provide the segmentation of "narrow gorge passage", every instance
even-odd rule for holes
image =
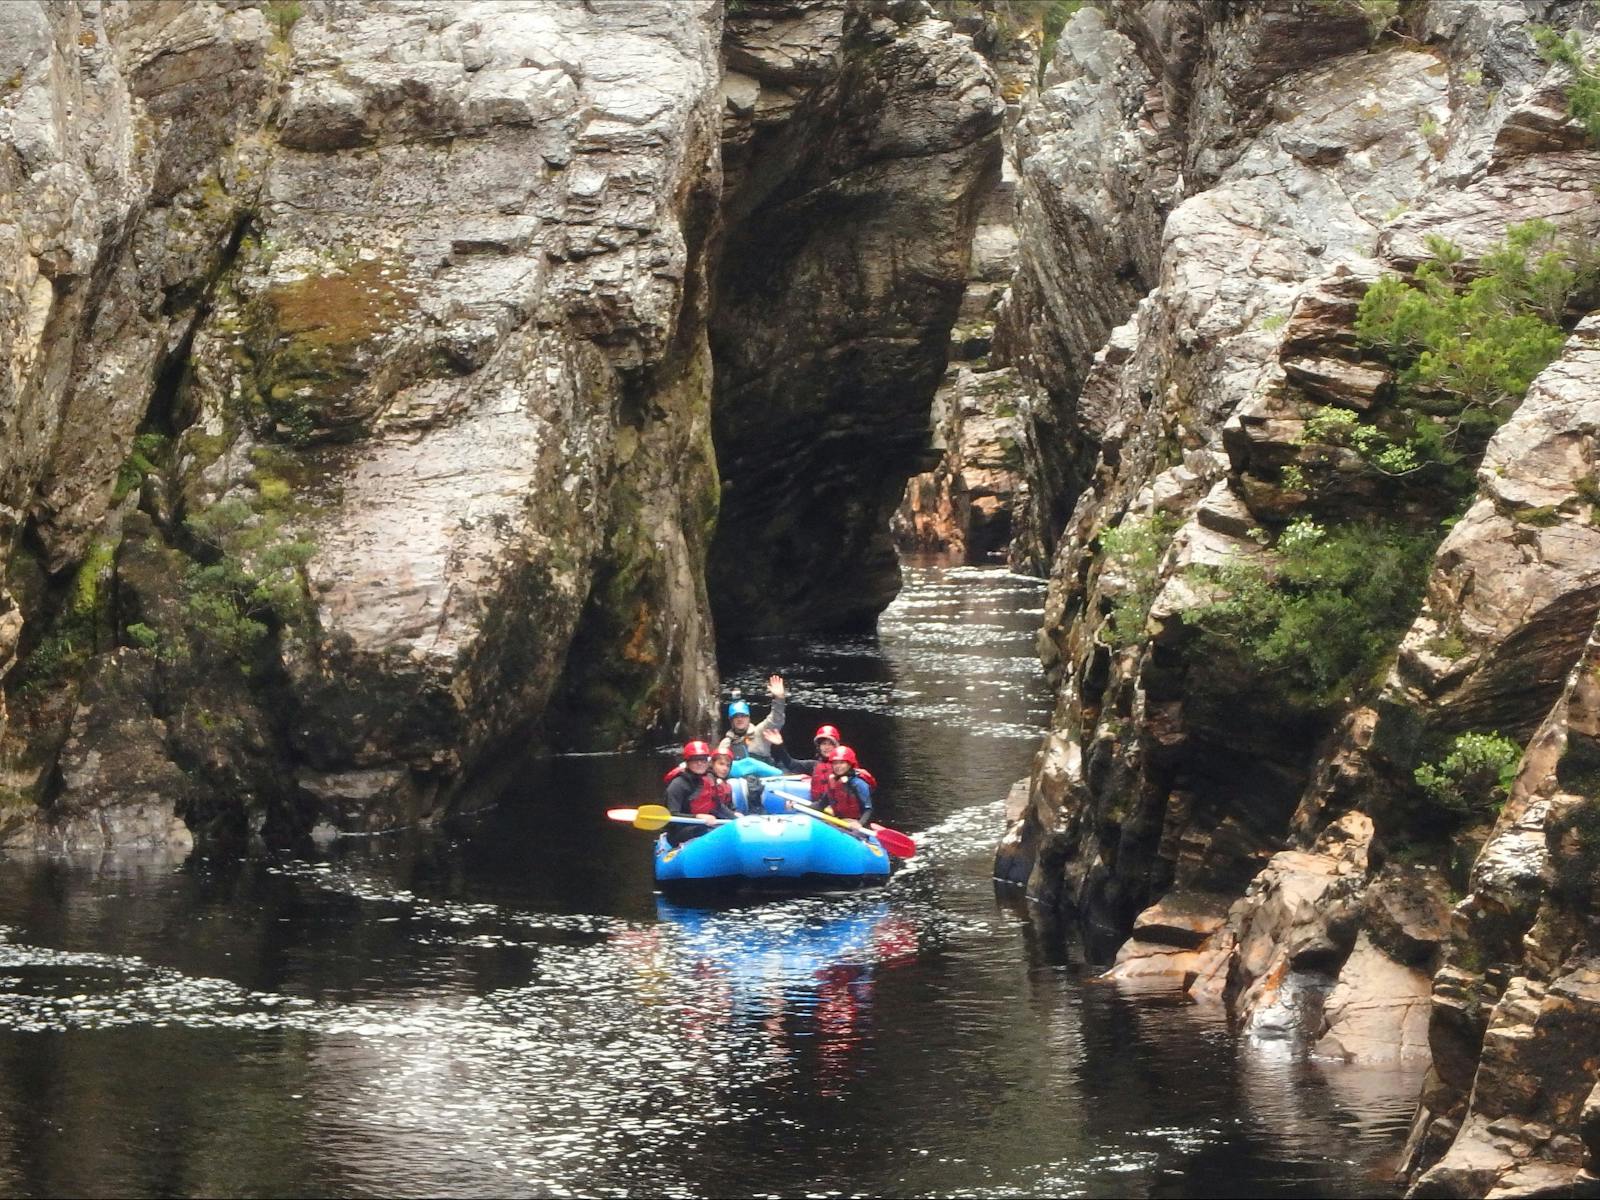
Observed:
[[[882,890],[716,911],[677,909],[652,896],[646,835],[604,821],[603,808],[656,790],[664,754],[574,756],[532,764],[493,807],[449,831],[342,840],[321,856],[217,866],[150,856],[32,861],[0,876],[0,1185],[4,1194],[792,1194],[814,1189],[883,1194],[1194,1194],[1371,1195],[1389,1186],[1378,1166],[1397,1148],[1417,1087],[1409,1074],[1315,1067],[1268,1044],[1242,1045],[1217,1016],[1089,983],[1092,968],[1044,944],[1021,903],[996,896],[988,871],[1001,793],[1027,767],[1049,704],[1032,652],[1041,586],[1002,570],[914,564],[876,639],[762,641],[735,676],[750,689],[769,667],[793,680],[792,732],[836,719],[886,781],[885,816],[919,835],[923,851]]]
[[[1565,0],[5,0],[0,3],[0,1125],[0,1194],[795,1193],[1600,1195],[1600,67],[1600,2]],[[689,913],[655,901],[648,841],[605,811],[661,799],[661,771],[687,739],[713,735],[734,684],[761,705],[770,671],[791,681],[795,749],[835,721],[884,785],[876,817],[926,838],[910,866],[874,895]],[[889,850],[794,815],[722,826],[659,878],[737,842],[739,878],[815,870],[773,841],[830,842],[882,880]],[[714,783],[673,806],[717,808]]]

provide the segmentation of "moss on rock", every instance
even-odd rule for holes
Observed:
[[[278,438],[299,444],[325,439],[360,423],[368,413],[367,386],[377,358],[376,351],[385,337],[402,324],[414,306],[402,268],[383,259],[357,261],[287,282],[272,283],[247,308],[240,366],[246,370],[239,390],[249,418]]]

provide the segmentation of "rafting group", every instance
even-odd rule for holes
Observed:
[[[794,759],[783,740],[786,690],[780,675],[768,678],[771,711],[755,724],[748,703],[736,696],[728,707],[729,728],[714,748],[702,739],[683,745],[682,760],[667,773],[663,806],[611,812],[616,819],[630,818],[640,828],[664,828],[655,848],[655,875],[665,891],[696,885],[819,887],[859,886],[887,879],[890,855],[909,859],[916,851],[911,838],[872,823],[875,781],[833,725],[822,725],[814,736],[815,758]]]

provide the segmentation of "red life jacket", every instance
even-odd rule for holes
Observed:
[[[810,793],[811,799],[814,804],[824,803],[824,797],[828,789],[828,784],[831,777],[831,764],[824,760],[819,760],[813,768],[810,783]]]
[[[834,815],[842,819],[859,819],[863,811],[855,791],[849,786],[850,776],[842,778],[829,778],[822,796],[818,798],[823,806],[832,809]]]
[[[810,782],[811,799],[815,803],[821,803],[831,777],[831,764],[824,760],[817,762],[813,769]],[[868,770],[857,767],[854,773],[866,782],[871,792],[876,793],[876,780]]]
[[[727,780],[717,779],[708,772],[703,779],[699,788],[690,799],[689,807],[691,815],[715,815],[720,805],[733,808],[732,788]]]

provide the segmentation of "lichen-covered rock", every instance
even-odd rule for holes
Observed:
[[[11,515],[3,535],[11,545],[28,529],[43,547],[47,569],[57,573],[82,558],[111,501],[115,480],[165,371],[180,357],[225,249],[257,184],[260,148],[255,142],[269,88],[268,31],[259,11],[215,5],[48,5],[6,4],[0,27],[0,189],[8,216],[0,228],[0,386],[0,501]]]
[[[165,422],[184,354],[257,183],[263,150],[258,135],[271,89],[268,30],[258,10],[217,5],[53,5],[19,3],[0,11],[0,336],[0,552],[7,560],[5,667],[12,685],[5,739],[8,840],[18,845],[83,846],[174,837],[174,796],[160,762],[160,724],[135,686],[122,687],[103,665],[86,670],[88,656],[116,645],[105,602],[124,496],[138,477],[129,475],[136,430]],[[85,795],[62,806],[58,825],[41,824],[39,804],[55,780],[80,783]],[[71,774],[56,771],[54,759],[68,741],[82,751]],[[100,816],[96,807],[123,786],[131,807]],[[124,737],[144,747],[109,771]],[[91,709],[78,702],[77,676],[89,673]]]

